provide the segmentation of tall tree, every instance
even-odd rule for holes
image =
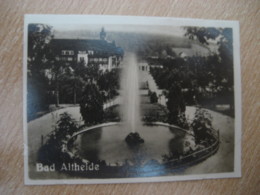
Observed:
[[[49,43],[53,36],[52,33],[52,27],[42,24],[28,24],[28,46],[27,67],[28,73],[27,71],[28,79],[27,92],[28,120],[30,120],[36,117],[36,113],[43,110],[47,108],[49,102],[48,97],[48,80],[46,77],[45,69],[48,61],[46,56],[48,53],[48,47]]]
[[[49,44],[52,38],[53,38],[53,34],[52,27],[48,25],[42,24],[29,24],[28,27],[28,54],[27,58],[28,66],[28,70],[31,74],[33,76],[40,76],[35,74],[37,74],[43,73],[42,72],[42,71],[46,66],[45,67],[47,60],[47,56],[49,52]]]
[[[183,96],[180,85],[179,83],[175,82],[175,84],[174,82],[170,88],[168,96],[167,107],[169,111],[169,121],[170,123],[174,123],[176,124],[178,120],[179,116],[180,115],[185,112],[185,104]]]
[[[80,105],[80,111],[83,118],[85,122],[85,124],[89,125],[96,124],[102,122],[104,113],[103,108],[103,104],[104,102],[103,97],[96,85],[96,84],[91,83],[87,85],[86,86],[84,90],[82,99]]]
[[[210,45],[210,42],[214,42],[218,46],[217,53],[219,58],[217,62],[215,63],[218,63],[217,71],[218,74],[223,76],[222,80],[224,76],[228,81],[230,85],[233,85],[233,38],[232,29],[230,28],[215,28],[207,27],[209,28],[201,27],[185,27],[186,31],[185,36],[192,40],[197,40],[201,43],[208,46]]]
[[[186,32],[185,36],[192,40],[196,39],[203,44],[210,47],[210,43],[214,43],[218,46],[216,56],[217,54],[218,58],[214,63],[213,61],[214,65],[212,68],[212,60],[211,65],[212,69],[210,70],[210,74],[215,74],[215,79],[217,87],[222,88],[219,94],[229,103],[231,110],[233,110],[234,104],[234,79],[233,56],[233,34],[231,28],[213,28],[207,27],[209,28],[201,27],[186,27]]]

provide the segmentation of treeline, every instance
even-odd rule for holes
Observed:
[[[163,68],[151,68],[151,72],[159,88],[169,91],[173,86],[177,86],[181,89],[182,93],[181,93],[187,105],[201,104],[205,104],[214,101],[214,104],[230,104],[231,108],[233,105],[233,95],[234,91],[233,84],[233,71],[228,71],[228,65],[225,69],[220,67],[223,66],[219,61],[217,55],[211,55],[213,56],[204,57],[198,56],[188,57],[184,59],[179,57],[174,59],[161,60],[161,64],[163,65]]]
[[[228,114],[234,116],[234,79],[233,56],[233,38],[232,29],[228,28],[216,28],[194,27],[185,27],[186,32],[185,36],[192,40],[195,40],[208,47],[214,40],[216,49],[207,56],[191,56],[181,57],[177,56],[167,59],[160,56],[156,59],[148,58],[149,64],[159,64],[163,66],[163,68],[151,68],[151,73],[160,89],[165,89],[170,94],[171,89],[176,88],[172,98],[177,98],[176,96],[183,97],[185,105],[199,104],[207,107],[219,104],[228,104],[230,109]],[[175,91],[180,91],[181,90],[177,95]],[[179,102],[178,104],[183,104],[183,102]]]

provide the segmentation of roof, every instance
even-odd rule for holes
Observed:
[[[56,53],[60,53],[61,50],[67,50],[80,51],[84,51],[93,50],[95,53],[109,56],[114,55],[122,56],[123,54],[124,53],[122,48],[118,47],[117,47],[112,43],[108,42],[104,40],[94,39],[87,39],[89,40],[81,39],[53,39],[51,42],[51,46],[54,52]]]

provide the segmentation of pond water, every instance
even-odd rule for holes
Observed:
[[[113,126],[108,126],[94,129],[90,130],[78,135],[77,136],[71,149],[72,152],[76,152],[83,158],[91,161],[100,160],[104,160],[110,164],[122,163],[126,161],[133,164],[137,163],[145,163],[150,160],[154,159],[161,163],[163,159],[162,155],[171,153],[175,155],[179,155],[184,153],[192,146],[194,141],[193,136],[187,134],[183,131],[176,128],[161,126],[142,126],[136,130],[144,140],[144,143],[134,147],[131,147],[126,143],[125,138],[130,132],[125,129],[122,125],[117,125]]]

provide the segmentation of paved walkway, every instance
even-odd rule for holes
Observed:
[[[163,90],[159,89],[154,79],[150,73],[146,71],[140,71],[140,83],[141,81],[143,83],[148,82],[148,86],[149,88],[152,92],[156,92],[158,99],[158,103],[164,106],[166,106],[166,101],[167,101],[165,96],[163,94]]]
[[[220,138],[220,145],[218,150],[216,154],[210,157],[201,163],[198,164],[187,169],[186,169],[184,174],[190,174],[213,173],[218,173],[231,172],[233,171],[234,157],[234,134],[235,136],[234,129],[234,119],[230,117],[217,112],[212,111],[208,110],[209,112],[212,116],[213,117],[213,121],[212,125],[214,129],[218,129],[219,130]],[[194,114],[197,108],[193,107],[186,107],[186,115],[190,120],[194,118]]]

